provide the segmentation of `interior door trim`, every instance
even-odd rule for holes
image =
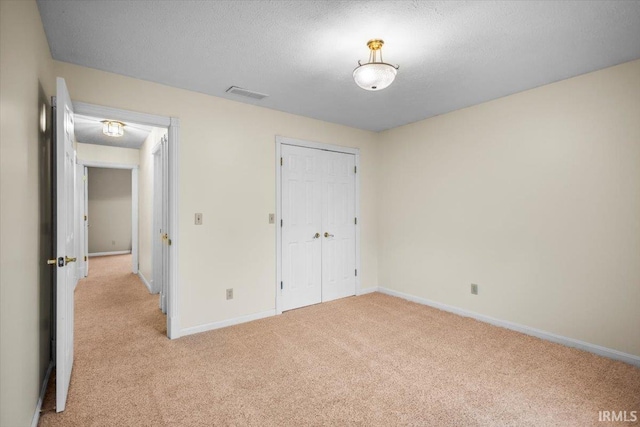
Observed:
[[[355,176],[355,212],[356,218],[360,218],[360,167],[359,162],[360,148],[347,147],[317,142],[301,140],[282,136],[276,135],[275,140],[275,156],[276,184],[276,208],[275,219],[276,249],[276,265],[275,300],[276,314],[282,314],[281,292],[282,270],[282,242],[281,223],[282,219],[281,204],[281,183],[282,179],[281,166],[282,145],[288,145],[351,154],[355,155],[355,165],[357,172]],[[360,233],[361,231],[360,220],[357,221],[355,235],[355,259],[357,274],[355,287],[356,295],[360,295],[362,274],[361,263]]]
[[[138,274],[139,256],[139,234],[138,230],[139,224],[139,208],[138,204],[139,198],[139,166],[134,164],[121,164],[78,159],[77,163],[85,168],[94,167],[98,168],[113,169],[131,170],[131,200],[132,204],[131,227],[132,233],[131,237],[132,247],[131,251],[132,257],[132,264],[131,268],[133,274]],[[87,247],[84,255],[88,256],[89,252]],[[84,214],[88,215],[86,209]]]

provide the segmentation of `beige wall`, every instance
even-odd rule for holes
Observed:
[[[41,276],[39,255],[41,251],[41,209],[39,205],[41,136],[39,129],[40,114],[43,98],[47,99],[55,92],[51,58],[35,1],[4,1],[0,2],[0,266],[0,426],[29,426],[33,417],[43,378],[49,359],[49,330],[48,307],[40,307],[49,300],[50,285]],[[41,84],[45,94],[39,94]]]
[[[176,239],[180,250],[180,308],[183,328],[273,309],[275,296],[275,228],[267,223],[267,214],[275,211],[274,136],[279,135],[361,148],[362,198],[362,287],[382,286],[640,356],[639,316],[640,186],[639,168],[640,66],[638,61],[550,85],[378,134],[216,98],[60,62],[52,62],[35,1],[2,1],[0,10],[0,425],[29,426],[36,404],[47,357],[42,343],[46,324],[36,301],[42,301],[38,253],[41,236],[38,200],[39,82],[47,96],[54,94],[54,74],[66,78],[73,100],[181,118],[179,235]],[[193,213],[204,212],[204,225],[193,226]],[[469,294],[469,282],[480,284],[480,296]],[[235,288],[235,300],[225,301],[225,288]]]
[[[77,143],[76,146],[77,157],[79,161],[86,161],[115,164],[138,165],[140,164],[140,150],[117,147],[106,146],[94,144]]]
[[[56,75],[65,77],[73,100],[179,118],[181,143],[179,156],[180,182],[179,221],[180,234],[176,240],[179,246],[179,278],[181,286],[179,298],[182,328],[200,325],[275,309],[275,226],[268,223],[268,214],[275,211],[275,136],[279,135],[352,147],[361,148],[361,165],[362,283],[363,287],[378,286],[377,225],[375,177],[378,173],[377,138],[373,133],[156,84],[61,62],[55,62]],[[203,212],[203,226],[194,226],[192,216],[197,212]],[[226,288],[234,288],[234,299],[227,301],[224,294]]]
[[[143,144],[140,150],[139,193],[139,271],[150,284],[153,279],[152,268],[153,202],[154,176],[154,160],[152,151],[159,142],[162,136],[167,133],[166,129],[154,128]]]
[[[89,225],[88,248],[89,254],[108,252],[131,251],[132,237],[132,171],[128,169],[116,169],[88,167],[88,219]]]
[[[640,61],[634,61],[384,132],[379,173],[379,234],[380,286],[640,356]],[[479,284],[479,296],[470,295],[470,283]]]

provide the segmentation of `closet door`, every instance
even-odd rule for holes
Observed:
[[[355,232],[356,228],[355,219],[355,155],[349,154],[325,151],[323,155],[322,212],[322,301],[328,301],[348,296],[355,295],[355,267]]]
[[[294,146],[282,145],[281,201],[282,205],[282,295],[283,311],[318,303],[322,301],[321,256],[322,238],[321,234],[322,226],[321,217],[322,213],[321,200],[323,151]]]

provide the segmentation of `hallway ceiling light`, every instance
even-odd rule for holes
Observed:
[[[124,128],[125,124],[121,122],[117,121],[109,120],[104,120],[101,122],[103,125],[103,134],[113,137],[119,137],[123,136],[124,132]]]
[[[369,40],[367,44],[370,50],[369,62],[363,64],[358,60],[359,66],[353,71],[353,77],[357,85],[365,90],[374,91],[382,90],[390,85],[394,81],[399,67],[383,62],[381,49],[385,41],[378,39]]]

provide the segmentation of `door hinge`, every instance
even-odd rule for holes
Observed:
[[[84,257],[84,261],[87,261],[87,257],[86,254]]]
[[[281,157],[280,160],[280,165],[283,166],[283,157]]]
[[[283,283],[281,280],[281,291],[283,288]]]
[[[87,215],[84,215],[84,220],[87,221]]]
[[[283,220],[281,218],[280,224],[282,228],[283,226]]]
[[[356,278],[358,274],[358,270],[356,269],[355,269],[355,274]]]
[[[86,182],[87,180],[87,176],[85,175],[83,175],[83,181]]]
[[[357,225],[357,218],[358,217],[354,218],[354,224]]]
[[[354,173],[357,173],[357,166],[354,166]]]

